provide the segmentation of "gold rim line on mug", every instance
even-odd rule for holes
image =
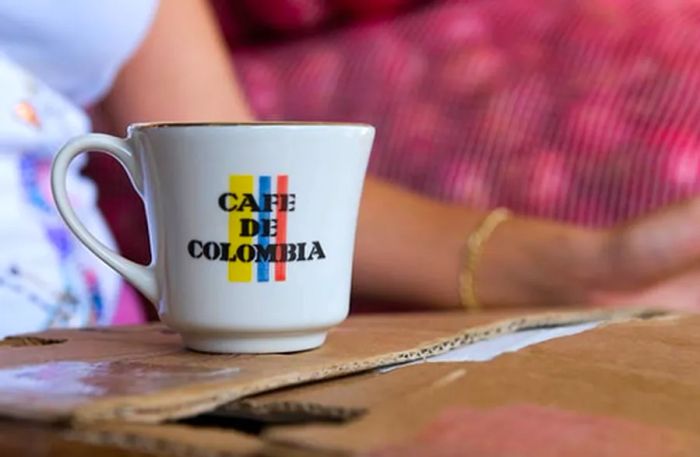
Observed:
[[[276,127],[338,127],[365,128],[375,128],[370,124],[365,123],[341,122],[285,121],[267,121],[245,122],[196,122],[161,121],[157,122],[139,122],[128,125],[128,129],[158,128],[181,127]]]
[[[481,305],[477,297],[476,291],[475,280],[476,269],[485,244],[498,226],[510,218],[512,214],[511,211],[506,208],[501,207],[493,210],[484,218],[474,231],[472,231],[467,240],[465,247],[464,259],[462,269],[460,273],[459,284],[460,301],[462,306],[469,311],[475,311],[480,309]]]

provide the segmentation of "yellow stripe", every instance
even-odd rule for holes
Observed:
[[[244,237],[240,236],[241,222],[242,219],[252,218],[252,212],[249,207],[242,211],[231,211],[229,214],[229,234],[230,250],[231,254],[235,251],[238,246],[242,244],[250,244],[252,241],[252,237]],[[228,279],[232,282],[250,282],[252,279],[252,263],[236,261],[228,263]],[[230,192],[238,195],[239,204],[244,193],[253,193],[254,179],[253,175],[230,175]]]

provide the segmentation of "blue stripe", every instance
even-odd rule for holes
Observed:
[[[263,203],[265,194],[269,194],[271,190],[271,176],[259,176],[259,202]],[[268,282],[270,275],[269,271],[270,265],[268,261],[262,261],[257,264],[257,282]],[[266,213],[260,210],[259,215],[259,221],[261,225],[261,231],[263,228],[264,221],[270,219],[270,213]],[[258,235],[258,243],[263,246],[268,246],[269,242],[269,237],[262,234]]]

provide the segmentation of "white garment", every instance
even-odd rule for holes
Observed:
[[[141,42],[151,23],[157,6],[156,0],[0,0],[0,50],[40,80],[79,106],[86,106],[98,99],[107,91],[120,67]]]
[[[90,123],[81,106],[94,102],[107,91],[119,68],[135,49],[147,30],[156,8],[156,0],[30,0],[24,1],[0,0],[0,338],[8,334],[39,330],[51,326],[78,326],[110,323],[121,283],[118,276],[91,254],[69,233],[56,214],[49,190],[49,174],[51,157],[68,139],[89,131]],[[79,162],[72,167],[68,180],[68,187],[76,211],[88,228],[107,244],[115,245],[97,208],[94,183],[79,175]]]

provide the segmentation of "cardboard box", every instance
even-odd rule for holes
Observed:
[[[249,400],[259,408],[288,403],[311,404],[359,409],[367,412],[356,420],[339,425],[330,423],[295,426],[273,427],[264,433],[265,441],[279,444],[281,449],[296,448],[323,454],[363,454],[389,456],[411,455],[548,456],[700,456],[700,316],[669,316],[607,325],[578,335],[550,341],[483,363],[421,364],[385,373],[265,395]]]
[[[589,400],[599,392],[626,392],[624,368],[632,365],[632,347],[623,339],[611,340],[607,329],[626,328],[639,339],[641,324],[675,334],[675,339],[665,339],[655,358],[675,348],[671,343],[693,347],[683,334],[698,322],[691,318],[660,320],[664,313],[629,310],[514,315],[513,311],[478,314],[454,313],[429,313],[356,316],[331,332],[328,343],[318,350],[288,355],[206,355],[183,350],[177,336],[161,325],[120,328],[53,331],[7,339],[0,344],[0,412],[4,417],[50,423],[57,443],[74,442],[159,454],[216,455],[248,455],[301,453],[349,453],[399,449],[434,423],[448,406],[466,407],[450,414],[477,415],[485,408],[497,408],[520,399],[527,405],[555,405],[562,410],[609,416],[610,405],[602,400]],[[378,375],[373,369],[417,360],[496,335],[526,329],[599,320],[624,323],[561,340],[568,343],[585,337],[586,352],[577,345],[560,347],[554,341],[485,363],[416,365]],[[600,406],[589,410],[565,402],[569,378],[547,380],[550,384],[526,380],[565,373],[578,373],[590,389],[579,388],[576,399]],[[225,427],[235,418],[288,425],[268,427],[259,438]],[[607,378],[599,373],[598,357],[610,357],[614,345],[620,345],[619,369]],[[672,424],[667,426],[686,449],[694,443],[695,433]],[[667,392],[659,394],[674,408],[698,391],[687,385],[680,396]],[[686,350],[682,359],[688,381],[700,370],[688,367],[694,351]],[[171,421],[198,415],[206,421],[175,424]],[[648,423],[648,417],[629,413],[624,419]],[[324,424],[292,425],[311,421],[323,420]],[[615,382],[590,388],[593,381]],[[486,418],[496,423],[501,417],[494,413]],[[643,337],[641,345],[654,345]],[[643,378],[639,386],[651,388]],[[676,366],[667,359],[664,368]],[[682,423],[689,427],[690,419],[686,416]],[[602,334],[602,343],[592,336]]]

